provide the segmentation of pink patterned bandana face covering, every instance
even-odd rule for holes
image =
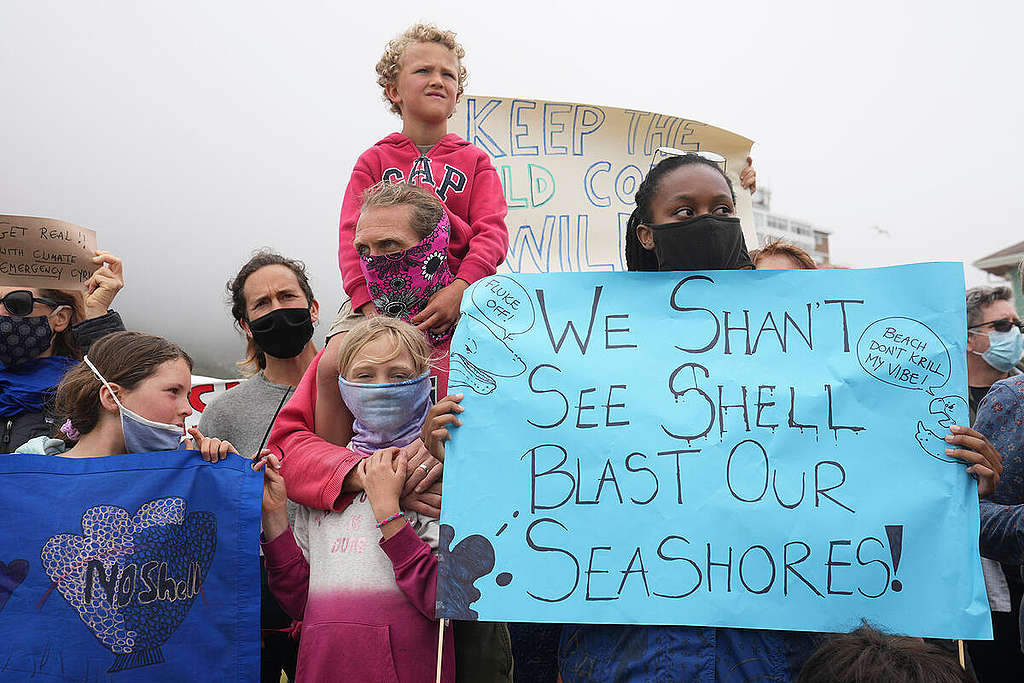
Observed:
[[[360,265],[374,304],[379,312],[383,315],[408,321],[425,308],[429,300],[436,292],[452,283],[455,278],[448,266],[447,255],[450,237],[450,222],[446,213],[431,233],[417,244],[405,250],[381,255],[360,255]],[[433,345],[441,344],[450,338],[454,331],[453,325],[440,335],[427,331],[427,337]]]

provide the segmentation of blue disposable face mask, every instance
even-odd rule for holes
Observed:
[[[86,355],[82,360],[110,392],[120,410],[121,421],[126,453],[142,453],[179,450],[187,438],[181,427],[149,420],[123,406],[112,388]]]
[[[1024,337],[1016,326],[1005,332],[974,333],[978,334],[986,334],[989,340],[989,348],[980,354],[985,361],[995,369],[1001,372],[1009,372],[1021,359],[1024,354]]]
[[[430,377],[428,373],[420,377],[400,382],[381,384],[366,384],[349,381],[339,376],[339,387],[343,400],[355,419],[352,443],[358,450],[368,453],[389,446],[401,447],[413,442],[417,438],[430,406]]]

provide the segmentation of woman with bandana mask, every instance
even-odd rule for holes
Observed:
[[[423,310],[432,295],[458,277],[447,257],[451,221],[439,200],[429,191],[404,183],[383,183],[369,189],[364,196],[354,242],[376,309],[386,315],[410,321]],[[341,512],[364,486],[360,466],[363,456],[345,447],[351,441],[353,418],[339,392],[338,369],[333,362],[320,362],[322,357],[335,358],[344,334],[337,334],[313,363],[278,417],[268,446],[281,457],[290,499],[314,509]],[[512,661],[507,625],[481,622],[456,622],[454,631],[456,668],[466,680],[511,681]],[[440,513],[440,478],[443,466],[416,440],[402,451],[408,462],[406,483],[400,507],[436,519]],[[431,347],[432,399],[446,396],[451,329],[426,330]]]
[[[0,452],[9,452],[35,437],[54,433],[54,421],[50,413],[55,387],[67,371],[76,365],[92,343],[107,334],[125,329],[119,315],[108,308],[123,284],[121,259],[99,250],[93,260],[99,266],[85,285],[85,292],[0,285]]]

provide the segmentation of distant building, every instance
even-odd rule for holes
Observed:
[[[771,190],[763,187],[758,189],[752,197],[755,225],[759,246],[763,246],[769,242],[780,239],[806,250],[820,267],[832,265],[829,243],[830,231],[822,229],[806,221],[790,218],[770,211]]]
[[[1010,280],[1011,286],[1015,295],[1016,305],[1018,313],[1024,312],[1024,299],[1021,295],[1021,283],[1018,265],[1024,258],[1024,242],[1019,242],[980,259],[972,263],[975,267],[992,275]]]

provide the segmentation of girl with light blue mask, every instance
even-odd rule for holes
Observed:
[[[430,345],[422,332],[407,322],[381,315],[365,319],[344,335],[338,352],[340,394],[354,417],[350,449],[366,456],[357,467],[361,490],[344,509],[327,512],[300,505],[291,528],[285,508],[287,467],[281,471],[275,455],[262,456],[254,467],[265,471],[262,524],[269,583],[278,601],[292,618],[303,620],[303,629],[322,634],[311,644],[304,638],[299,645],[297,679],[331,680],[342,667],[350,680],[435,680],[439,624],[435,614],[439,520],[401,510],[400,501],[410,465],[397,449],[416,440],[430,408]],[[453,639],[450,629],[443,632],[442,682],[454,683]],[[371,645],[369,633],[388,634]]]
[[[192,361],[188,354],[174,343],[157,336],[127,331],[107,335],[93,345],[83,363],[69,371],[58,386],[55,401],[59,438],[37,437],[18,449],[18,453],[36,453],[74,457],[98,457],[131,453],[147,453],[211,445],[193,430],[194,442],[186,438],[184,420],[193,412],[188,400],[191,384]]]

